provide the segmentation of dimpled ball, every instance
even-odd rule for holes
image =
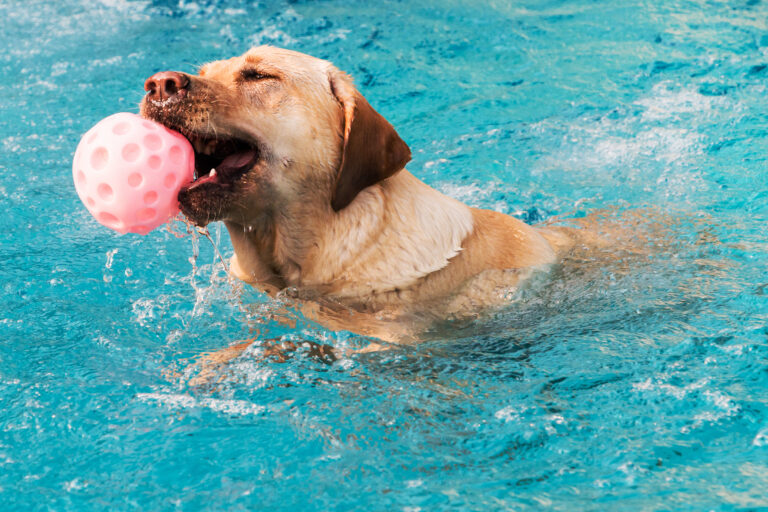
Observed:
[[[194,149],[184,136],[161,125],[131,113],[117,113],[100,121],[83,136],[76,150],[73,165],[73,176],[77,193],[91,214],[102,224],[121,233],[131,232],[143,235],[166,222],[179,212],[177,196],[182,186],[192,181],[194,176]]]

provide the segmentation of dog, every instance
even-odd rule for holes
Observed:
[[[513,217],[493,211],[472,208],[429,187],[405,169],[412,152],[390,123],[367,102],[347,75],[326,61],[293,51],[263,45],[234,58],[204,64],[196,75],[170,71],[154,74],[145,83],[146,94],[140,105],[141,115],[182,133],[195,148],[196,180],[181,189],[178,198],[183,215],[199,226],[222,220],[228,230],[234,250],[229,269],[236,277],[273,295],[287,289],[303,304],[305,313],[333,329],[343,329],[397,343],[412,341],[436,319],[471,317],[480,309],[499,306],[513,289],[538,270],[545,270],[576,245],[585,241],[579,228],[533,227]]]

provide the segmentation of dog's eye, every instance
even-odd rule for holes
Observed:
[[[240,72],[240,76],[241,80],[246,81],[255,81],[267,79],[271,79],[278,78],[272,75],[266,74],[254,69],[247,69]]]

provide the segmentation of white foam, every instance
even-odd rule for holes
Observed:
[[[346,40],[347,36],[352,31],[349,29],[338,29],[321,36],[316,37],[316,42],[323,44],[331,43],[343,40]]]
[[[144,402],[155,402],[163,405],[173,410],[182,409],[205,408],[213,411],[236,416],[258,416],[263,414],[267,409],[265,406],[248,402],[243,400],[229,399],[205,398],[199,399],[189,395],[181,394],[149,393],[138,393],[137,398]]]
[[[494,414],[495,418],[496,418],[505,422],[520,421],[520,415],[517,409],[513,406],[508,406],[499,410]]]
[[[147,327],[147,321],[155,318],[154,309],[155,311],[155,304],[153,300],[145,298],[139,299],[133,302],[132,307],[133,316],[134,320],[142,326]]]
[[[254,45],[273,44],[285,46],[293,45],[298,41],[287,33],[274,26],[265,27],[265,28],[251,36],[251,40]]]
[[[666,81],[657,84],[645,95],[635,100],[629,107],[621,108],[614,113],[596,119],[593,113],[585,114],[568,125],[564,132],[560,118],[547,119],[531,126],[533,132],[539,136],[546,147],[547,155],[541,158],[533,172],[547,174],[562,172],[572,175],[576,183],[601,183],[619,193],[634,188],[635,192],[658,194],[662,196],[680,198],[706,186],[696,164],[708,144],[706,134],[713,117],[722,111],[739,112],[743,106],[727,96],[708,96],[689,86],[682,86]],[[557,138],[562,142],[553,144]]]
[[[753,440],[752,444],[759,447],[768,446],[768,428],[763,428],[765,429],[760,430],[757,434]]]
[[[692,114],[696,117],[703,117],[716,106],[721,107],[730,101],[725,96],[710,96],[704,95],[693,89],[678,89],[671,81],[664,81],[653,86],[650,96],[637,100],[634,104],[645,108],[642,117],[642,121],[673,120],[678,118],[683,114]]]
[[[486,184],[482,187],[474,183],[464,185],[451,182],[442,182],[435,185],[440,192],[452,198],[462,202],[470,206],[478,206],[484,204],[487,199],[499,188],[500,184],[495,182],[491,182]]]
[[[683,387],[676,386],[662,382],[655,382],[650,378],[649,378],[642,382],[633,384],[632,386],[635,391],[647,391],[658,390],[663,392],[668,395],[681,400],[685,398],[693,391],[698,390],[704,387],[710,382],[710,378],[704,378],[689,384]]]

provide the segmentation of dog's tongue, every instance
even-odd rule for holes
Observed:
[[[228,182],[236,175],[246,170],[255,164],[258,158],[258,154],[254,149],[249,149],[240,152],[234,153],[224,158],[216,167],[211,169],[208,174],[200,175],[187,187],[190,189],[195,188],[201,185],[212,183]],[[200,165],[205,165],[202,161],[197,163]],[[200,172],[200,168],[195,172]]]
[[[229,172],[238,171],[242,170],[252,165],[255,161],[257,155],[256,151],[251,149],[232,154],[228,156],[220,163],[216,167],[218,173],[225,174]]]

